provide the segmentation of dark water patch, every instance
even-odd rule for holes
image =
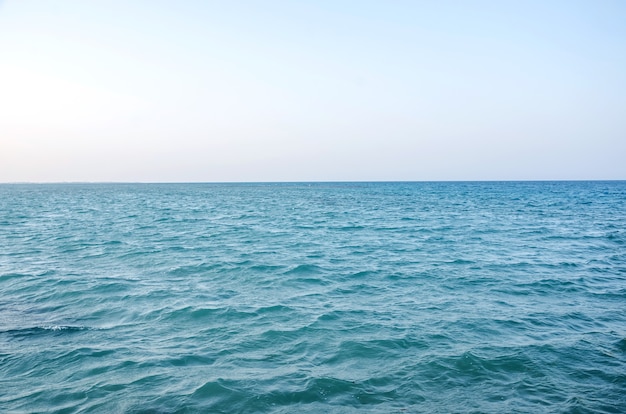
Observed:
[[[253,318],[258,315],[254,312],[240,311],[230,307],[201,308],[188,306],[190,307],[186,307],[177,309],[164,309],[157,312],[161,314],[161,319],[184,322],[189,321],[220,319],[230,321]]]
[[[192,276],[196,275],[200,276],[211,273],[221,268],[222,264],[218,263],[202,263],[195,265],[188,265],[177,267],[168,271],[168,275],[175,277],[181,277]]]
[[[164,361],[163,364],[167,364],[172,365],[178,367],[201,366],[209,366],[215,363],[216,359],[214,358],[201,355],[192,354],[183,355],[171,358]]]
[[[278,305],[265,306],[257,308],[255,312],[257,315],[268,316],[284,314],[291,314],[297,311],[292,307],[278,304]]]
[[[332,227],[329,229],[333,231],[351,232],[358,231],[366,229],[366,227],[361,225],[346,225],[348,226]]]
[[[354,363],[362,364],[366,366],[371,365],[370,368],[374,368],[377,365],[385,363],[409,352],[422,352],[428,349],[428,345],[423,341],[411,340],[405,338],[397,339],[390,339],[360,340],[361,341],[352,340],[342,341],[329,358],[323,362],[331,366],[342,366],[351,367]],[[354,370],[357,368],[353,367],[350,369]]]
[[[208,410],[216,412],[242,411],[243,406],[242,403],[253,396],[237,388],[236,385],[220,379],[216,379],[205,383],[194,391],[190,396],[190,409]]]
[[[0,283],[9,282],[15,279],[18,279],[32,277],[31,275],[19,273],[6,273],[8,274],[4,274],[0,275]]]
[[[322,287],[331,285],[331,282],[322,277],[302,277],[302,276],[295,279],[285,280],[282,284],[287,287],[293,287],[303,289],[314,287]]]
[[[65,354],[59,356],[59,359],[63,360],[65,364],[66,363],[77,362],[81,362],[85,358],[103,358],[111,355],[115,353],[115,350],[111,349],[103,349],[87,347],[81,347],[70,351]]]
[[[447,265],[470,265],[475,264],[475,262],[471,260],[459,259],[454,259],[454,260],[446,262],[444,263]]]
[[[276,410],[282,407],[295,407],[306,412],[310,410],[319,410],[319,403],[328,404],[332,407],[341,407],[345,410],[350,407],[362,409],[366,407],[372,408],[381,403],[392,401],[396,395],[394,391],[384,391],[378,390],[371,384],[376,382],[361,383],[329,377],[312,378],[299,384],[299,386],[293,385],[287,390],[276,390],[260,395],[257,400],[259,408]]]
[[[281,265],[250,265],[249,270],[253,272],[268,273],[279,273],[285,270],[285,266]]]
[[[92,328],[81,326],[57,325],[48,325],[46,326],[40,326],[19,328],[15,328],[4,330],[0,330],[0,334],[5,334],[18,339],[26,339],[35,336],[39,337],[45,335],[56,336],[60,336],[74,334],[83,331],[91,330]]]
[[[514,295],[533,295],[544,296],[562,294],[566,294],[572,292],[581,292],[586,291],[585,285],[586,281],[582,280],[566,280],[546,278],[532,281],[533,282],[527,282],[503,285],[496,287],[496,291],[503,293]]]
[[[362,270],[356,272],[349,275],[349,278],[352,279],[366,278],[375,277],[379,275],[379,271],[367,270]]]

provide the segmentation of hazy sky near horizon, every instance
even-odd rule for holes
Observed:
[[[0,0],[0,182],[31,181],[161,181],[472,180],[558,179],[626,179],[626,2],[619,0],[559,1],[310,1]]]

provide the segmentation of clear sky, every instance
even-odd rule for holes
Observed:
[[[158,181],[479,180],[554,179],[626,179],[626,0],[425,1],[305,0],[276,1],[0,0],[0,182],[47,181]]]

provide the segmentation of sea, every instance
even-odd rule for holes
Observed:
[[[626,413],[626,181],[544,181],[540,182],[407,182],[112,184],[0,184],[0,413]]]

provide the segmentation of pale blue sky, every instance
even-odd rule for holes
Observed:
[[[0,0],[0,181],[259,181],[392,180],[626,179],[626,2],[602,0],[572,1],[251,1]]]

